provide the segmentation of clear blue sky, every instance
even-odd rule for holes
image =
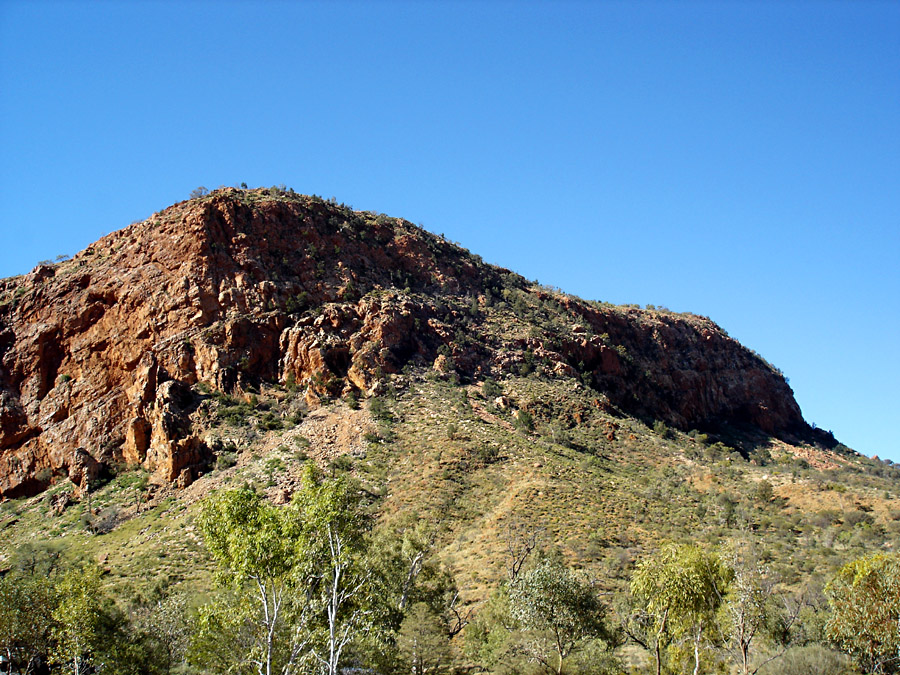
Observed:
[[[38,261],[78,251],[100,236],[180,200],[197,186],[280,184],[415,221],[524,276],[594,300],[659,305],[709,316],[786,373],[806,417],[864,454],[900,459],[900,2],[894,2],[137,2],[6,2],[0,6],[0,277],[25,273]]]

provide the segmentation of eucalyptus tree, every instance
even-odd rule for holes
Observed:
[[[215,494],[206,501],[197,522],[209,550],[219,567],[217,578],[225,593],[201,609],[191,651],[191,660],[211,671],[246,672],[258,675],[292,675],[313,666],[331,675],[337,675],[347,645],[371,628],[373,575],[365,561],[368,545],[368,522],[361,508],[359,492],[346,478],[325,479],[311,462],[305,467],[300,486],[289,505],[278,508],[248,486]]]
[[[558,675],[563,672],[566,659],[592,639],[613,642],[604,622],[606,610],[590,583],[571,570],[557,559],[544,558],[528,571],[519,574],[509,584],[509,613],[527,633],[526,648],[530,655],[548,671]]]
[[[721,624],[742,675],[755,675],[766,664],[783,656],[787,650],[793,629],[804,603],[802,598],[791,606],[786,595],[779,590],[777,577],[762,560],[762,556],[751,541],[734,541],[729,544],[723,557],[732,575],[732,581],[724,600],[720,614]],[[768,646],[768,653],[760,657],[753,656],[759,651],[760,646]]]
[[[866,673],[900,673],[900,554],[876,554],[846,563],[825,588],[832,610],[826,629],[829,638],[856,661]]]
[[[51,631],[54,622],[52,613],[57,602],[57,596],[51,580],[45,575],[18,574],[13,572],[0,578],[0,651],[12,669],[26,675],[30,675],[53,647]]]
[[[294,496],[289,510],[300,526],[302,558],[301,571],[312,616],[323,628],[311,642],[310,654],[328,675],[338,675],[346,646],[373,627],[375,599],[372,594],[375,580],[373,572],[367,562],[369,521],[361,509],[359,491],[343,476],[329,480],[324,479],[312,464],[308,464],[300,489]]]
[[[303,548],[302,529],[288,510],[277,508],[250,487],[214,493],[205,503],[197,521],[207,547],[218,566],[216,579],[227,592],[201,609],[191,651],[191,660],[219,671],[236,669],[240,672],[254,672],[258,675],[289,675],[296,672],[309,641],[306,618],[308,614],[307,603],[295,601],[302,581],[297,572],[302,562]]]
[[[692,643],[694,658],[693,674],[700,673],[701,649],[704,637],[715,625],[715,617],[731,575],[716,554],[707,552],[696,546],[667,544],[654,555],[646,558],[639,563],[632,577],[630,587],[633,598],[637,601],[636,611],[624,621],[626,634],[637,644],[653,654],[656,675],[662,674],[665,649],[674,639],[688,639]]]

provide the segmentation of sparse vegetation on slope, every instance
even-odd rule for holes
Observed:
[[[291,612],[269,626],[284,639],[267,661],[305,672],[343,663],[380,672],[643,672],[803,672],[808,666],[853,672],[843,648],[861,669],[896,670],[898,664],[847,637],[874,635],[869,627],[838,629],[853,584],[847,569],[893,570],[867,559],[874,551],[894,561],[900,536],[900,466],[864,458],[803,423],[783,376],[701,317],[587,302],[527,282],[403,221],[279,189],[219,191],[184,202],[99,242],[91,251],[0,286],[1,467],[5,477],[0,515],[3,592],[17,602],[31,591],[49,594],[45,607],[61,616],[54,583],[35,591],[25,580],[34,560],[53,560],[60,570],[91,570],[122,635],[150,635],[152,607],[166,607],[172,646],[161,672],[209,672],[261,660],[251,574],[217,585],[213,572],[224,567],[215,507],[239,495],[263,517],[297,535],[297,547],[311,546],[315,519],[296,503],[315,486],[343,485],[359,523],[357,559],[369,573],[360,623],[335,660],[324,597],[325,577],[293,563],[279,569]],[[701,592],[675,597],[662,627],[642,572],[657,564],[676,587]],[[0,638],[22,668],[27,650],[17,615],[3,609]],[[247,545],[266,532],[236,519],[228,536]],[[50,661],[67,644],[60,631],[35,647]],[[702,583],[703,566],[720,566],[711,585]],[[109,274],[123,275],[125,287],[112,289]],[[894,583],[878,571],[873,588]],[[97,664],[99,650],[81,655]]]

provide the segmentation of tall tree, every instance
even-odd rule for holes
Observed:
[[[526,630],[532,634],[527,642],[530,655],[549,671],[558,675],[563,672],[565,659],[590,639],[609,639],[610,635],[604,624],[606,610],[589,583],[556,559],[544,558],[533,568],[517,576],[509,587],[509,604],[511,616]]]
[[[735,541],[727,548],[724,558],[733,576],[732,582],[722,607],[721,621],[742,675],[754,675],[766,664],[781,657],[787,649],[792,628],[803,605],[802,601],[790,606],[778,591],[776,577],[762,560],[759,552],[751,541]],[[767,656],[754,659],[754,654],[761,643],[768,643],[771,648]]]
[[[201,609],[191,653],[194,662],[217,671],[253,672],[259,675],[292,675],[314,662],[330,675],[337,675],[347,645],[370,628],[372,572],[365,563],[367,523],[361,509],[359,493],[346,478],[325,479],[311,462],[305,467],[300,487],[287,507],[276,507],[249,487],[218,493],[207,501],[197,521],[210,552],[219,564],[218,579],[229,592]]]
[[[373,575],[366,562],[368,520],[361,511],[359,493],[345,477],[325,480],[312,464],[308,464],[299,490],[292,501],[291,510],[297,519],[301,530],[303,573],[306,585],[311,593],[313,611],[324,626],[324,638],[312,642],[311,654],[329,675],[337,675],[344,651],[348,644],[372,627],[372,601]]]
[[[662,547],[657,554],[641,561],[632,576],[631,593],[638,601],[638,612],[626,624],[626,631],[632,640],[652,653],[657,675],[662,672],[664,651],[671,640],[677,638],[688,638],[691,642],[694,654],[694,675],[700,671],[702,641],[705,634],[714,623],[716,612],[731,575],[715,554],[705,552],[697,546],[668,544]]]
[[[0,652],[5,655],[12,670],[28,675],[33,672],[40,660],[46,657],[51,648],[51,629],[53,625],[53,610],[57,602],[57,596],[51,579],[43,575],[10,573],[0,579]]]
[[[866,673],[900,673],[900,554],[876,554],[845,564],[825,588],[833,611],[826,627],[828,637],[855,660]]]
[[[104,616],[100,586],[100,570],[95,565],[70,570],[64,574],[57,587],[59,602],[54,608],[52,614],[55,623],[52,629],[55,645],[51,653],[51,661],[70,669],[73,675],[80,675],[85,672],[102,643]]]
[[[197,522],[210,552],[219,565],[217,580],[231,592],[202,609],[192,649],[192,659],[210,667],[242,669],[249,666],[259,675],[288,675],[296,671],[309,637],[305,629],[306,605],[295,601],[298,582],[297,569],[302,559],[302,530],[286,509],[278,509],[253,490],[246,487],[214,494],[204,505]],[[218,647],[223,636],[233,641],[223,652]]]
[[[446,672],[451,660],[451,650],[447,627],[441,617],[425,603],[416,603],[410,609],[404,618],[399,631],[397,642],[399,653],[412,675],[426,675]]]

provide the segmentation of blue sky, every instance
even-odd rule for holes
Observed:
[[[126,2],[0,2],[0,278],[29,271],[38,261],[76,252],[97,238],[182,199],[196,186],[285,184],[365,209],[401,216],[449,237],[496,264],[586,298],[666,307],[706,315],[786,373],[806,418],[861,452],[900,460],[900,29],[898,2]]]

